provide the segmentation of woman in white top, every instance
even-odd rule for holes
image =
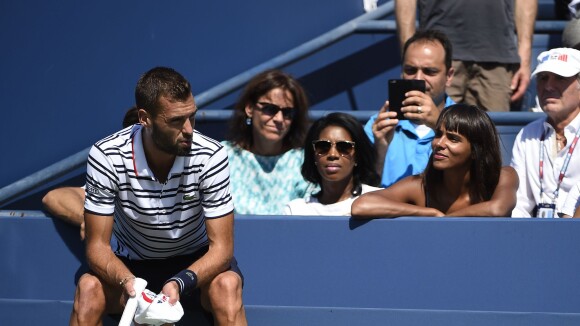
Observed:
[[[351,115],[343,113],[332,113],[315,121],[309,130],[305,140],[304,153],[304,160],[301,170],[303,178],[319,186],[321,190],[306,197],[290,201],[285,208],[285,215],[326,215],[333,216],[350,215],[352,201],[363,193],[380,189],[373,186],[379,185],[379,177],[374,168],[376,157],[375,149],[367,137],[360,122]]]

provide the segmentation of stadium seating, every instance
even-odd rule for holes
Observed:
[[[250,326],[333,325],[475,325],[580,325],[580,280],[573,274],[580,266],[580,248],[577,243],[580,233],[580,221],[496,218],[421,218],[409,217],[361,222],[344,217],[236,216],[236,256],[245,275],[244,301]],[[86,269],[84,249],[76,228],[40,213],[40,198],[47,188],[39,188],[0,210],[0,309],[1,325],[63,325],[68,323],[76,281]],[[314,119],[336,108],[346,110],[363,122],[378,109],[374,104],[384,100],[384,79],[398,74],[398,44],[392,35],[366,35],[355,40],[351,37],[343,43],[326,49],[318,55],[287,66],[309,90],[313,106],[310,118]],[[504,165],[509,163],[514,137],[524,125],[545,115],[531,112],[489,113],[500,132]],[[196,119],[198,130],[217,139],[223,139],[226,121],[235,96],[231,95],[201,110]],[[534,35],[533,56],[548,48],[559,46],[559,33],[551,32]],[[553,0],[539,0],[539,20],[554,20]],[[82,182],[84,170],[80,169],[45,187]],[[191,315],[181,325],[210,325],[203,315]],[[534,104],[533,82],[522,104],[527,109]],[[328,76],[350,76],[339,85],[329,82]],[[118,318],[108,315],[104,325],[117,325]],[[67,17],[78,11],[75,6],[66,6]],[[96,32],[98,39],[109,39],[104,29]],[[120,93],[111,94],[112,102],[122,103]],[[20,164],[16,159],[3,158],[8,166]],[[20,26],[22,17],[13,17],[14,26]],[[91,35],[81,28],[83,39],[90,40]],[[101,53],[88,46],[86,53]],[[78,75],[77,65],[68,64]],[[110,25],[115,32],[122,25]],[[68,84],[71,74],[63,73]],[[235,72],[247,68],[242,63]],[[145,44],[153,49],[158,43]],[[123,9],[133,4],[119,4]],[[143,9],[152,3],[143,2]],[[24,207],[26,211],[13,211]]]

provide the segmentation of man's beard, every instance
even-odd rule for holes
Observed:
[[[152,131],[151,136],[154,144],[162,151],[171,155],[184,156],[188,155],[191,149],[190,147],[184,148],[175,143],[164,135],[154,123],[152,126]],[[183,139],[191,141],[191,137]]]

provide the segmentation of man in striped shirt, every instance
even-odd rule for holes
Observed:
[[[247,325],[242,299],[242,275],[233,256],[233,203],[230,193],[227,155],[220,143],[195,131],[194,125],[197,109],[188,81],[172,68],[157,67],[145,73],[137,83],[135,94],[140,124],[133,125],[103,139],[95,144],[90,151],[87,166],[85,212],[87,261],[91,270],[79,279],[70,325],[100,325],[104,313],[120,313],[128,297],[136,295],[133,285],[136,276],[148,281],[147,289],[157,293],[163,292],[172,304],[179,300],[186,311],[200,307],[212,313],[216,325]]]

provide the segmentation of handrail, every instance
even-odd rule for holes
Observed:
[[[283,67],[309,56],[356,32],[358,24],[367,21],[383,18],[394,11],[394,2],[392,0],[380,6],[375,10],[364,14],[326,33],[268,61],[246,71],[202,93],[195,96],[198,107],[203,107],[229,94],[245,85],[252,77],[266,69]],[[83,166],[86,162],[90,148],[89,147],[73,155],[0,189],[0,207],[36,187],[41,186]]]
[[[59,178],[85,165],[87,160],[90,147],[89,147],[81,151],[53,164],[13,183],[0,189],[0,207],[23,194],[39,186],[41,186]]]
[[[242,87],[255,75],[267,69],[284,67],[309,56],[355,33],[382,33],[396,30],[396,23],[392,20],[378,20],[394,12],[394,1],[392,0],[380,6],[375,10],[360,16],[344,24],[266,62],[258,65],[219,84],[202,93],[195,96],[197,105],[201,108],[220,99]],[[41,186],[85,165],[90,147],[83,150],[45,168],[0,189],[0,207],[6,204],[36,187]],[[537,21],[535,25],[535,33],[553,33],[563,30],[566,22],[562,21]],[[199,113],[208,113],[206,118],[213,116],[209,111],[202,111]],[[203,120],[198,114],[198,119]]]
[[[270,60],[254,67],[196,96],[196,103],[201,107],[207,105],[240,88],[244,85],[253,77],[257,74],[267,69],[284,67],[313,54],[327,47],[352,34],[357,32],[358,25],[365,22],[382,18],[394,12],[394,1],[389,1],[379,7],[375,10],[360,16],[326,33]]]
[[[358,22],[356,32],[361,33],[380,33],[391,32],[396,31],[396,22],[393,20],[375,20],[371,21]],[[540,21],[535,21],[534,34],[548,34],[553,33],[558,34],[562,33],[567,21],[553,20],[544,20]]]

